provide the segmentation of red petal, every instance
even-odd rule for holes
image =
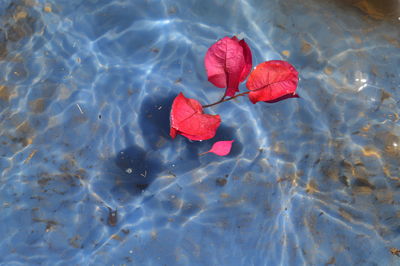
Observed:
[[[170,135],[173,140],[175,138],[177,134],[177,130],[174,128],[170,127]]]
[[[297,94],[287,94],[289,95],[285,95],[274,100],[269,101],[265,101],[265,102],[270,103],[275,103],[286,99],[293,98],[299,98],[301,97]]]
[[[208,78],[211,83],[220,88],[226,88],[225,96],[233,96],[238,90],[239,83],[245,79],[248,74],[249,63],[251,64],[251,50],[243,40],[239,42],[236,37],[228,38],[230,37],[225,37],[218,41],[209,48],[207,52],[204,60]]]
[[[179,124],[179,128],[180,134],[192,140],[205,140],[213,138],[215,136],[217,128],[220,126],[221,120],[219,115],[200,114],[196,114]]]
[[[190,101],[181,93],[179,93],[179,95],[174,99],[170,115],[170,121],[171,127],[175,128],[183,121],[194,115],[197,111],[195,103]],[[200,107],[201,109],[201,105],[199,103]]]
[[[246,79],[250,72],[252,67],[252,54],[250,49],[246,42],[244,40],[239,41],[239,43],[242,47],[245,61],[245,65],[240,76],[240,82],[242,82]]]
[[[230,37],[226,37],[213,44],[207,51],[204,61],[207,74],[209,81],[217,87],[221,88],[225,88],[227,84],[227,79],[225,70],[226,44],[228,38]]]
[[[215,153],[215,154],[220,156],[224,156],[229,154],[231,150],[232,144],[235,141],[233,140],[229,141],[219,141],[213,144],[212,148],[207,152],[210,152]]]
[[[221,120],[219,115],[215,115],[203,114],[203,110],[201,104],[197,101],[193,99],[187,98],[181,93],[174,99],[171,110],[170,117],[170,134],[172,138],[175,138],[178,133],[192,140],[204,140],[209,139],[215,136],[216,131],[220,124]]]
[[[298,73],[294,67],[287,62],[278,60],[274,60],[260,63],[250,75],[246,85],[251,92],[249,94],[249,98],[253,104],[261,101],[273,101],[286,95],[294,94],[296,90],[298,82]]]

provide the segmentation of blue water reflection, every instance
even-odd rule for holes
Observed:
[[[83,1],[2,0],[0,7],[0,149],[1,265],[385,265],[400,264],[399,180],[400,142],[399,111],[400,17],[398,1],[387,1],[385,6],[375,1],[298,1],[259,0],[231,1],[220,0],[188,1],[155,0]],[[208,113],[220,114],[223,122],[213,140],[193,143],[180,136],[173,141],[169,136],[169,111],[173,99],[180,92],[205,104],[218,100],[224,92],[208,83],[203,64],[205,52],[216,40],[228,35],[244,37],[252,50],[254,65],[271,59],[289,60],[300,72],[299,97],[273,104],[251,104],[245,97],[206,109]],[[235,140],[231,155],[224,157],[198,154],[208,150],[216,140]],[[110,210],[117,211],[117,223],[109,224]]]

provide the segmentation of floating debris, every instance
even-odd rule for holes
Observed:
[[[37,151],[38,150],[33,150],[26,159],[25,158],[24,164],[28,163],[35,154]]]
[[[284,50],[283,52],[282,50],[282,55],[286,56],[284,57],[289,57],[290,55],[290,51],[286,50]]]
[[[127,168],[125,172],[128,174],[131,174],[133,171],[133,169],[131,168]]]
[[[396,256],[400,257],[400,249],[398,249],[393,247],[391,248],[390,249],[391,254]]]
[[[111,226],[116,226],[117,222],[117,209],[113,210],[109,207],[108,206],[109,211],[108,220],[108,224]]]
[[[227,180],[224,178],[219,178],[216,180],[216,184],[219,186],[221,186],[221,187],[226,185],[227,184]]]
[[[81,114],[83,114],[83,110],[81,108],[79,104],[76,104]]]
[[[0,100],[9,101],[10,97],[11,99],[11,94],[9,88],[7,86],[1,85],[0,86]]]
[[[43,12],[51,13],[52,12],[52,8],[50,4],[47,4],[45,5],[43,10],[45,11]]]
[[[140,174],[142,177],[146,177],[147,175],[147,171],[145,169],[144,173]]]
[[[111,237],[111,239],[118,240],[118,241],[122,241],[122,239],[119,235],[113,234]]]

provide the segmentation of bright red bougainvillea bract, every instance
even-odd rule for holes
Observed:
[[[218,41],[209,48],[204,59],[205,66],[209,81],[218,88],[226,88],[225,96],[233,96],[239,91],[238,87],[240,82],[242,82],[246,79],[250,72],[252,67],[252,55],[249,47],[244,40],[238,40],[235,36],[231,38],[225,37]]]
[[[246,84],[247,88],[251,91],[248,96],[252,103],[256,103],[260,101],[273,101],[280,98],[284,99],[298,96],[295,93],[298,81],[298,73],[294,67],[287,62],[278,60],[273,60],[259,64],[250,75]]]
[[[207,51],[204,62],[209,81],[217,87],[226,89],[222,99],[212,104],[202,106],[197,100],[187,98],[181,93],[174,99],[171,110],[170,117],[170,134],[173,139],[179,134],[184,136],[191,140],[206,140],[214,137],[221,122],[220,116],[216,115],[204,114],[203,109],[224,102],[234,99],[240,96],[248,95],[250,101],[254,104],[260,101],[270,103],[281,101],[290,98],[300,98],[296,93],[296,89],[298,84],[298,71],[289,63],[284,61],[278,60],[267,61],[260,64],[250,73],[252,66],[252,54],[250,49],[244,40],[239,40],[235,37],[225,37],[213,44]],[[221,156],[229,155],[233,141],[219,141],[215,143],[209,151],[202,153],[203,154],[211,152]],[[246,86],[249,91],[238,94],[235,93],[239,91],[239,84],[249,76]]]
[[[184,136],[191,140],[205,140],[213,138],[215,136],[217,128],[220,126],[221,120],[219,115],[211,115],[203,113],[203,109],[200,103],[194,99],[186,98],[181,92],[173,102],[171,111],[170,116],[170,137],[175,138],[177,134],[179,134]]]
[[[233,140],[229,141],[221,141],[215,142],[210,150],[199,155],[202,155],[208,153],[213,153],[219,156],[225,156],[229,154],[231,150],[232,144],[235,141]]]

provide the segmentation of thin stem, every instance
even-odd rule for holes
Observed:
[[[240,96],[243,96],[250,93],[252,91],[246,91],[248,92],[244,92],[236,95],[229,98],[225,98],[225,96],[218,101],[214,103],[206,105],[201,106],[204,108],[205,108],[213,106],[223,102],[229,101],[234,99]]]
[[[213,106],[223,102],[229,101],[236,98],[240,96],[243,96],[250,93],[251,92],[253,92],[261,90],[276,83],[278,83],[281,81],[276,81],[278,82],[273,82],[266,85],[266,86],[251,90],[250,90],[246,92],[241,93],[229,98],[225,99],[226,95],[226,94],[218,101],[214,103],[207,105],[203,105],[202,108],[205,108]]]

